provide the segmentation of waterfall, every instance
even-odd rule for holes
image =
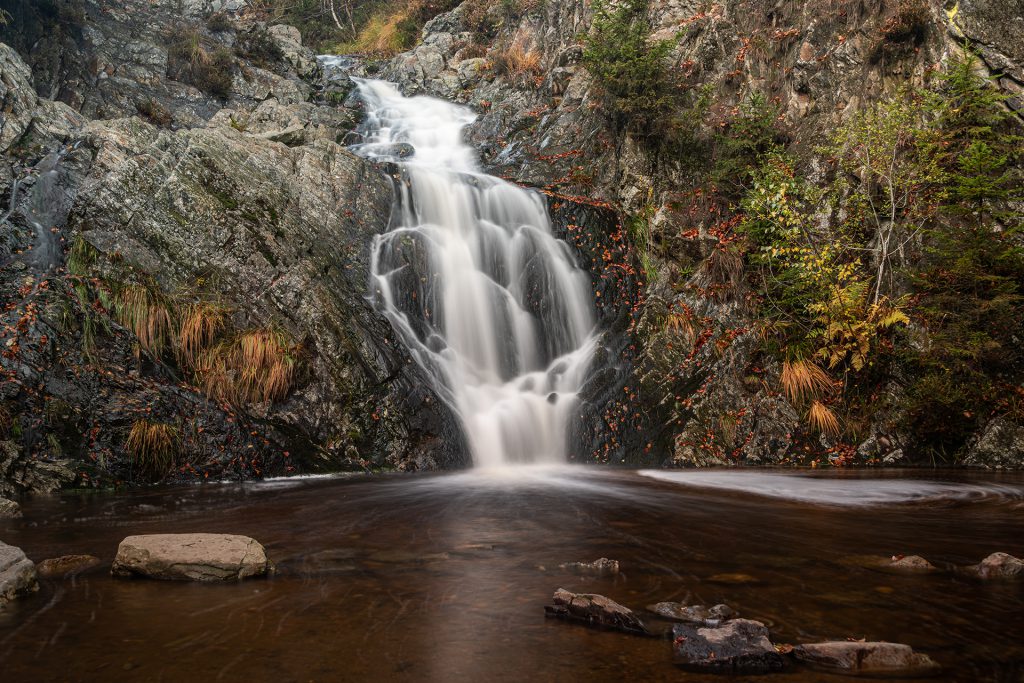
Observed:
[[[361,129],[364,141],[352,149],[367,158],[395,162],[399,206],[390,231],[377,237],[372,245],[371,286],[375,302],[461,422],[476,466],[492,467],[522,463],[559,463],[567,460],[568,428],[589,363],[595,339],[595,317],[589,276],[575,264],[570,247],[553,236],[544,196],[480,172],[473,149],[462,141],[462,130],[476,118],[467,108],[429,97],[403,97],[393,85],[378,80],[357,80],[359,93],[366,106],[367,118]]]

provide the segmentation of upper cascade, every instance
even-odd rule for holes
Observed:
[[[570,247],[553,236],[544,196],[480,172],[474,150],[462,140],[462,130],[476,119],[469,109],[431,97],[403,97],[391,83],[362,79],[356,81],[368,115],[361,131],[365,140],[352,148],[366,157],[400,164],[399,207],[389,232],[374,239],[371,282],[377,302],[413,355],[460,418],[476,465],[494,467],[513,463],[564,463],[568,456],[568,423],[587,373],[595,338],[595,315],[589,276],[575,264]]]

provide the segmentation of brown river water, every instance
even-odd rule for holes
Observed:
[[[710,681],[723,679],[684,672],[672,664],[670,641],[595,630],[545,618],[542,610],[556,588],[604,594],[636,610],[658,601],[723,602],[769,626],[776,644],[855,638],[906,642],[946,667],[939,680],[1024,682],[1024,581],[982,583],[945,571],[931,575],[895,575],[864,566],[863,555],[920,554],[942,567],[975,563],[995,550],[1024,557],[1024,476],[939,472],[801,474],[758,471],[665,473],[569,468],[504,472],[305,479],[99,493],[69,493],[23,501],[24,519],[0,521],[0,539],[22,548],[33,561],[71,553],[97,554],[105,564],[70,578],[41,580],[40,592],[0,609],[0,682],[13,681]],[[280,570],[271,579],[216,585],[113,579],[107,572],[119,541],[130,534],[200,531],[245,534],[261,541]],[[560,562],[618,559],[623,571],[615,578],[584,578],[558,571]],[[793,667],[764,681],[850,681]],[[712,576],[748,574],[755,582],[721,583]]]

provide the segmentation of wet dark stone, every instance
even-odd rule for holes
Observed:
[[[768,638],[768,629],[760,622],[744,619],[735,619],[717,627],[699,627],[686,624],[678,624],[673,627],[673,646],[677,665],[689,670],[712,673],[744,675],[759,674],[781,671],[784,667],[784,661]]]
[[[604,577],[619,574],[619,562],[602,557],[592,562],[575,562],[560,564],[559,568],[564,571],[568,571],[579,575],[600,576]]]
[[[645,625],[631,610],[604,596],[593,594],[574,594],[560,587],[553,595],[554,605],[544,607],[546,616],[580,622],[591,627],[603,628],[641,635],[652,635]]]
[[[939,665],[926,655],[917,653],[908,645],[884,642],[863,642],[836,641],[795,646],[793,656],[799,661],[817,669],[852,675],[877,676],[918,676],[936,673],[940,669]]]
[[[712,626],[716,626],[723,622],[736,616],[735,610],[724,604],[717,604],[709,608],[703,605],[686,605],[682,603],[670,602],[660,602],[647,607],[648,610],[662,617],[675,621]]]

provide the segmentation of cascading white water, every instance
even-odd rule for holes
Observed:
[[[367,111],[363,143],[353,147],[360,155],[400,163],[400,214],[393,219],[393,228],[373,242],[372,285],[381,307],[416,360],[434,378],[435,387],[459,416],[476,465],[493,467],[516,463],[558,463],[567,460],[568,424],[593,351],[595,319],[589,276],[576,266],[568,246],[554,237],[543,196],[479,172],[473,150],[462,141],[462,130],[476,118],[469,109],[431,97],[403,97],[392,84],[380,81],[356,80]]]

